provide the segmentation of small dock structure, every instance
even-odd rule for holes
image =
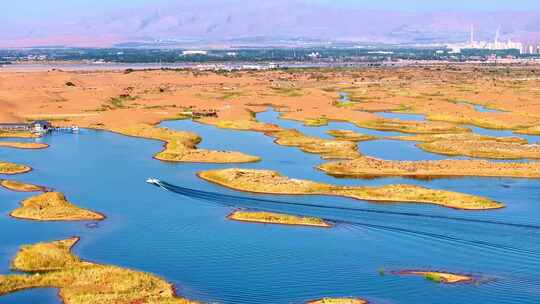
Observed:
[[[7,132],[30,132],[36,134],[43,135],[49,133],[53,131],[70,131],[74,133],[79,132],[79,126],[61,127],[54,127],[49,121],[43,120],[37,120],[29,123],[0,123],[0,131]]]
[[[53,128],[50,122],[43,120],[39,120],[29,123],[0,123],[0,131],[11,132],[30,132],[34,133],[43,134],[50,132]]]

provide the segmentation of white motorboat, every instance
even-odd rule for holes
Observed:
[[[149,178],[145,181],[148,183],[152,184],[159,185],[159,181],[160,182],[158,179],[154,178]]]

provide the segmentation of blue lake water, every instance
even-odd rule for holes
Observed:
[[[0,304],[22,303],[33,304],[33,303],[40,304],[60,304],[61,302],[58,296],[58,290],[54,289],[33,289],[19,292],[14,294],[11,294],[0,297]]]
[[[495,109],[491,109],[481,105],[474,104],[474,109],[479,112],[496,113],[501,112],[505,112],[500,110]]]
[[[29,164],[34,168],[33,172],[8,178],[49,186],[64,192],[70,200],[81,206],[102,212],[108,216],[97,228],[88,228],[85,223],[39,223],[12,219],[7,215],[28,195],[0,189],[0,258],[0,273],[9,274],[9,263],[21,245],[76,236],[82,237],[74,252],[87,260],[132,268],[157,274],[176,284],[181,295],[206,302],[231,303],[299,303],[326,296],[360,296],[374,303],[537,303],[540,296],[540,184],[537,180],[476,178],[421,180],[394,178],[366,180],[336,179],[315,169],[322,161],[318,155],[304,153],[294,147],[285,147],[274,144],[272,138],[260,133],[224,130],[184,120],[166,122],[161,125],[174,129],[194,131],[202,136],[201,148],[241,151],[263,157],[263,161],[251,164],[231,165],[167,163],[151,159],[163,147],[161,142],[128,137],[104,131],[83,130],[78,134],[53,135],[42,139],[51,148],[43,150],[0,149],[0,160]],[[381,185],[395,183],[407,183],[485,196],[505,203],[508,208],[487,212],[468,212],[420,204],[378,204],[337,197],[317,196],[284,196],[245,194],[202,181],[194,175],[200,170],[237,167],[272,169],[291,177],[345,185]],[[241,223],[227,220],[226,216],[236,207],[287,212],[295,214],[319,216],[337,223],[334,229],[305,228]],[[442,270],[476,275],[482,278],[483,284],[439,285],[418,277],[392,276],[389,271],[402,269]],[[361,150],[377,156],[391,157],[386,150],[401,151],[402,158],[421,159],[434,156],[398,141],[380,141],[372,146],[359,145]],[[296,128],[309,135],[322,136],[329,129],[348,129],[360,131],[355,125],[334,122],[324,127],[304,127],[301,123],[279,120],[275,111],[259,114],[258,119]],[[144,183],[148,177],[156,177],[170,184],[219,194],[212,199],[181,195]],[[54,303],[49,289],[16,293],[0,299],[1,303]],[[382,268],[388,272],[383,277],[377,271]],[[264,198],[268,201],[255,201],[250,198]]]
[[[500,137],[518,137],[522,138],[526,140],[531,144],[540,143],[540,136],[534,135],[519,134],[514,132],[510,130],[503,130],[489,129],[476,126],[472,125],[464,125],[475,133],[482,135]],[[425,121],[425,115],[416,114],[400,113],[377,112],[377,114],[386,118],[395,119],[407,120],[412,121]],[[489,111],[487,110],[479,112],[501,112],[497,110],[493,110]],[[474,108],[480,107],[484,107],[480,106]]]
[[[475,133],[488,136],[505,137],[519,137],[524,139],[528,141],[529,145],[530,144],[540,143],[540,136],[532,135],[521,134],[515,133],[509,130],[500,130],[488,129],[475,126],[471,125],[470,125],[466,127],[468,127]]]
[[[280,119],[280,112],[272,110],[261,113],[257,114],[257,120],[262,122],[279,124],[282,128],[296,129],[301,130],[304,134],[312,136],[330,139],[334,138],[326,133],[327,131],[340,129],[341,130],[349,130],[364,134],[383,137],[410,135],[400,132],[374,130],[360,127],[348,122],[341,122],[331,121],[325,126],[312,127],[308,126],[304,126],[302,122],[291,120]]]
[[[397,119],[413,121],[424,121],[425,119],[425,115],[417,114],[402,113],[386,112],[378,112],[374,113],[385,118],[392,119]]]

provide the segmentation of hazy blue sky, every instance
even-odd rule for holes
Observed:
[[[135,39],[163,39],[193,37],[213,40],[222,37],[265,36],[280,35],[319,38],[351,38],[365,40],[383,38],[391,42],[410,33],[424,33],[428,36],[468,32],[469,26],[474,23],[479,31],[492,31],[500,26],[503,32],[514,37],[540,33],[540,0],[450,0],[446,1],[430,0],[217,0],[108,0],[104,1],[88,0],[18,0],[10,2],[9,9],[0,16],[0,45],[70,44],[93,45],[103,45]],[[386,11],[374,14],[373,9]]]
[[[10,3],[10,13],[0,17],[3,19],[42,17],[45,15],[55,16],[68,14],[73,16],[97,14],[109,11],[115,11],[119,9],[134,8],[148,5],[155,7],[182,2],[183,3],[192,3],[196,6],[199,3],[203,2],[212,3],[234,2],[241,4],[241,0],[187,0],[180,1],[176,0],[109,0],[105,1],[85,0],[52,0],[48,1],[38,0],[19,0]],[[401,10],[415,11],[444,10],[540,10],[540,0],[516,0],[512,1],[504,0],[453,0],[449,1],[423,0],[408,1],[404,0],[306,0],[299,0],[307,5],[322,4],[333,6],[355,8]],[[246,1],[255,2],[258,0],[243,0]]]

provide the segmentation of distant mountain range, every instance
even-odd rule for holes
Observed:
[[[470,26],[474,25],[477,39],[492,40],[497,29],[501,27],[501,39],[511,38],[522,41],[540,41],[540,11],[478,12],[443,11],[435,12],[410,12],[383,10],[346,9],[320,4],[306,5],[305,1],[293,0],[283,0],[262,2],[254,1],[225,0],[217,4],[204,1],[197,3],[182,3],[156,8],[148,6],[128,11],[114,11],[98,16],[75,17],[57,22],[44,21],[18,24],[0,24],[0,47],[25,47],[39,45],[95,46],[99,47],[119,45],[209,46],[223,47],[239,45],[297,45],[347,41],[353,43],[431,43],[468,41]]]

